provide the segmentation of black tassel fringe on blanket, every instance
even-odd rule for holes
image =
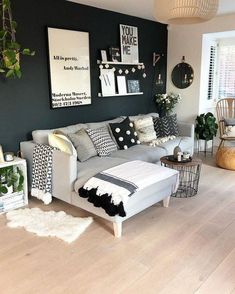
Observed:
[[[79,196],[83,198],[87,198],[89,202],[94,204],[95,207],[99,207],[103,208],[108,215],[111,216],[120,215],[118,216],[125,217],[126,215],[124,208],[123,203],[124,202],[120,202],[119,205],[114,205],[112,202],[112,196],[107,193],[102,195],[97,195],[97,188],[93,188],[89,190],[85,189],[83,187],[79,189]]]

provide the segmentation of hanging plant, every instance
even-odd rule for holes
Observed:
[[[10,0],[3,0],[0,3],[0,12],[1,16],[0,29],[0,72],[7,77],[16,77],[20,78],[22,74],[20,64],[20,55],[27,55],[32,56],[36,53],[27,48],[21,49],[20,44],[16,40],[16,33],[17,23],[13,20],[12,16],[11,5]]]

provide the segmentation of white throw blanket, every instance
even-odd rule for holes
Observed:
[[[51,203],[52,199],[52,167],[53,151],[56,148],[41,144],[37,144],[34,148],[33,153],[32,179],[32,184],[31,195],[41,200],[46,204],[47,204]]]
[[[175,176],[175,183],[172,187],[172,193],[176,192],[178,185],[178,171],[142,161],[137,160],[122,164],[106,170],[97,174],[88,180],[83,187],[79,189],[79,194],[81,197],[88,198],[88,201],[93,203],[95,206],[104,208],[107,214],[112,216],[118,214],[121,216],[125,216],[124,206],[128,201],[131,195],[151,185],[173,176]]]

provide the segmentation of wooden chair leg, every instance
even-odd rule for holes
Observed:
[[[222,145],[224,140],[221,139],[218,149],[219,150],[220,149]]]
[[[120,238],[122,235],[122,222],[116,223],[117,222],[113,222],[114,235],[116,238]]]
[[[165,208],[169,207],[170,197],[169,195],[168,197],[164,198],[163,201],[163,207],[167,207]]]

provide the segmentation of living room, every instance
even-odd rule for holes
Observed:
[[[208,140],[200,137],[194,127],[198,115],[211,112],[216,126],[219,122],[216,111],[216,104],[226,98],[235,98],[235,90],[226,95],[214,87],[209,100],[209,84],[215,85],[218,79],[211,80],[211,47],[217,42],[234,44],[235,21],[235,4],[227,0],[220,0],[216,11],[216,1],[205,1],[213,3],[214,15],[194,23],[175,24],[165,20],[162,9],[164,1],[118,1],[12,0],[0,2],[6,14],[7,27],[11,16],[17,23],[14,36],[21,47],[20,56],[14,64],[15,72],[10,67],[1,70],[0,145],[0,170],[11,167],[10,181],[4,187],[5,175],[0,177],[0,207],[4,213],[0,214],[1,246],[0,282],[2,282],[1,293],[127,293],[208,293],[229,294],[235,292],[235,198],[234,187],[235,154],[232,144],[232,137],[220,139],[220,125]],[[111,190],[114,185],[114,178],[125,192],[122,196],[105,190],[106,186],[96,189],[104,179],[112,178]],[[129,41],[132,59],[128,60],[129,51],[121,45],[128,38],[128,34],[133,36]],[[173,101],[169,108],[161,109],[157,97],[162,101],[168,99]],[[177,73],[175,82],[173,71],[186,65],[190,73]],[[18,206],[13,206],[9,199],[13,193]],[[41,178],[47,167],[46,186]],[[61,99],[63,89],[71,94],[67,94]],[[12,173],[17,173],[18,181],[14,180]],[[101,139],[107,143],[105,147],[100,145]],[[229,77],[229,82],[234,85],[234,78]],[[166,123],[168,132],[162,132]],[[229,128],[234,126],[234,116]],[[127,177],[120,181],[122,173]],[[231,67],[229,71],[234,73],[235,69]],[[235,102],[232,106],[235,115]],[[217,71],[215,66],[213,78]]]

